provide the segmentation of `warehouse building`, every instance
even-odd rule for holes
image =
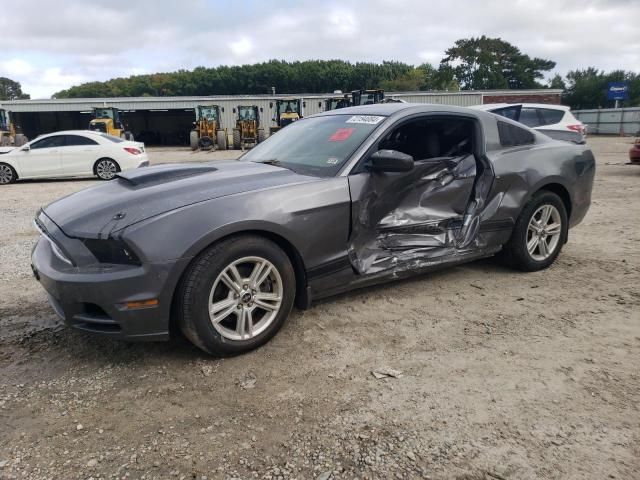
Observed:
[[[142,97],[24,100],[4,101],[0,107],[9,111],[15,124],[20,126],[24,134],[31,140],[41,134],[63,130],[87,128],[92,117],[92,109],[96,107],[116,107],[120,112],[121,120],[128,130],[132,132],[136,139],[150,145],[188,145],[190,131],[195,120],[195,108],[199,105],[216,105],[220,106],[222,127],[232,131],[236,121],[237,106],[258,106],[260,114],[260,127],[268,131],[270,126],[274,125],[275,100],[279,98],[301,98],[304,117],[324,111],[325,100],[336,94],[297,94],[292,95],[256,95],[185,97]],[[469,106],[486,103],[510,103],[527,102],[559,104],[562,91],[551,89],[533,90],[508,90],[441,92],[387,92],[386,97],[413,103],[429,103],[462,106]]]

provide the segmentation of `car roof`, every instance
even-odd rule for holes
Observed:
[[[389,116],[393,115],[399,112],[412,113],[446,112],[451,113],[463,113],[470,114],[469,108],[449,105],[435,104],[411,103],[384,103],[382,104],[377,104],[357,106],[350,107],[322,112],[312,116],[337,115],[366,115]]]
[[[475,105],[469,108],[487,111],[489,110],[508,107],[517,106],[536,108],[541,108],[558,110],[569,111],[570,107],[569,106],[554,104],[527,103],[492,103],[490,104]]]

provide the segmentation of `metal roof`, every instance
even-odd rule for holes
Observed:
[[[202,104],[233,102],[234,106],[241,102],[245,103],[249,101],[266,101],[293,97],[305,100],[321,100],[339,95],[334,93],[320,94],[304,94],[252,95],[229,95],[162,97],[128,97],[94,98],[42,99],[3,101],[0,106],[12,112],[50,112],[81,111],[90,110],[95,107],[113,106],[123,110],[165,110],[193,108]],[[534,95],[561,94],[563,90],[551,89],[536,89],[532,90],[507,90],[461,91],[454,92],[440,91],[387,92],[386,97],[399,98],[404,98],[411,102],[426,103],[451,103],[463,106],[482,103],[483,96],[492,95]]]

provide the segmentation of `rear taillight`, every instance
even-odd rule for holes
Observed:
[[[140,149],[131,147],[124,147],[124,150],[133,155],[137,155],[142,153],[142,151]]]
[[[567,125],[567,128],[570,130],[575,131],[580,133],[584,133],[584,126],[581,124],[575,124],[573,125]]]

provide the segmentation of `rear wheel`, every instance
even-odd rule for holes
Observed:
[[[198,146],[198,139],[199,141],[198,133],[195,129],[190,132],[190,146],[192,150],[197,150]]]
[[[258,129],[258,143],[260,143],[264,141],[266,137],[265,136],[265,131],[263,128],[259,128],[261,129]]]
[[[116,174],[120,171],[120,167],[113,159],[104,158],[97,161],[94,167],[95,174],[99,179],[104,180],[110,180],[114,178]]]
[[[237,150],[241,148],[241,137],[240,130],[236,128],[237,129],[233,129],[233,147],[236,151]]]
[[[249,351],[265,343],[277,333],[290,313],[295,296],[295,275],[289,258],[276,244],[262,237],[250,235],[243,235],[226,240],[214,245],[202,253],[189,268],[181,285],[178,296],[181,329],[187,338],[204,351],[216,355],[233,355]]]
[[[227,150],[227,140],[226,131],[224,130],[218,130],[217,133],[217,145],[218,149],[223,150]]]
[[[3,185],[13,183],[17,180],[17,174],[15,170],[9,165],[5,163],[0,163],[0,185]]]
[[[568,218],[565,205],[557,194],[547,191],[539,191],[526,205],[517,220],[511,239],[505,247],[506,258],[511,265],[523,271],[535,271],[547,268],[556,260],[567,238],[568,230]]]

